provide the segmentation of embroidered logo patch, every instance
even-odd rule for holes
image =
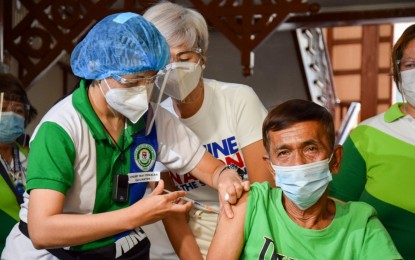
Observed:
[[[134,152],[134,159],[136,164],[141,171],[148,171],[154,166],[156,159],[156,154],[155,150],[151,145],[147,144],[141,144],[136,147],[136,148]]]

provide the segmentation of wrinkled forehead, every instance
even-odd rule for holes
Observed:
[[[323,126],[320,122],[314,121],[307,121],[305,122],[296,123],[284,129],[277,131],[272,131],[269,133],[271,149],[275,149],[276,147],[287,146],[291,146],[293,147],[305,145],[308,143],[312,142],[326,146],[329,142],[329,138],[327,134],[324,130]]]

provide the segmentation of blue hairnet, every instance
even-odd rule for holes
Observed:
[[[168,45],[165,39],[155,27],[141,16],[134,13],[127,12],[109,15],[99,22],[91,29],[85,37],[73,50],[70,61],[73,72],[76,76],[86,79],[98,80],[117,75],[133,74],[148,71],[157,71],[161,69],[168,63],[170,53]]]

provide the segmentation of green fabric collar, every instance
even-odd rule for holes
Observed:
[[[74,108],[78,111],[86,122],[91,131],[92,135],[97,140],[110,139],[106,132],[100,120],[97,115],[93,109],[88,96],[88,88],[91,86],[86,86],[87,82],[83,79],[80,81],[80,85],[78,89],[74,91],[72,100]],[[126,145],[132,143],[132,135],[140,131],[145,127],[145,117],[142,117],[136,124],[132,124],[131,122],[127,120],[127,128],[125,129],[125,133],[127,138]]]
[[[402,102],[398,102],[394,104],[385,112],[384,117],[385,122],[390,123],[399,119],[400,118],[405,116],[405,114],[401,112],[400,107],[400,106],[404,104]]]
[[[85,121],[90,129],[93,136],[96,140],[108,139],[108,136],[105,131],[103,127],[101,122],[93,109],[88,96],[88,90],[89,86],[86,85],[86,81],[82,79],[79,84],[79,88],[74,91],[72,101],[74,108],[80,113],[82,117]]]

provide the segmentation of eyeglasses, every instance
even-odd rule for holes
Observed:
[[[174,62],[198,62],[199,60],[202,56],[202,49],[200,48],[194,48],[194,49],[183,51],[178,53],[171,57],[171,61]]]
[[[112,75],[113,78],[120,83],[126,85],[149,85],[154,83],[156,79],[156,75],[149,77],[139,77],[131,79],[129,79],[122,77],[118,75]]]
[[[415,69],[415,59],[411,58],[404,58],[400,60],[396,63],[399,65],[400,71],[404,71],[408,70]]]

